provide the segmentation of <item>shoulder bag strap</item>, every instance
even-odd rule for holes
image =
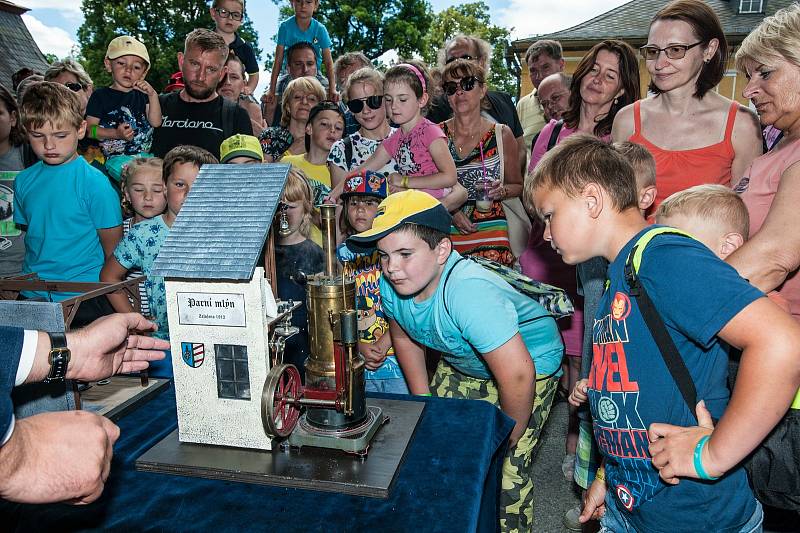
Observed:
[[[677,232],[669,228],[654,228],[643,235],[633,247],[626,261],[625,268],[625,278],[628,285],[630,295],[636,299],[643,318],[657,346],[668,369],[693,417],[696,417],[697,394],[695,385],[685,363],[667,330],[663,320],[654,305],[638,276],[638,269],[644,250],[651,239],[657,235],[665,233],[687,235],[682,232]]]
[[[500,159],[499,174],[499,179],[501,183],[504,183],[504,162],[503,139],[503,133],[502,124],[498,122],[495,125],[495,136],[497,147],[498,154]]]
[[[353,150],[354,150],[352,137],[348,134],[343,141],[344,152],[346,165],[348,172],[352,169],[353,165],[352,161],[353,155]]]
[[[558,137],[563,126],[563,120],[559,120],[552,129],[550,137],[548,141],[547,150],[548,151],[554,147],[558,142]]]

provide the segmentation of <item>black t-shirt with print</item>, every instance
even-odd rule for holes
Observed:
[[[220,153],[220,145],[224,139],[222,114],[223,104],[223,98],[219,95],[215,100],[200,103],[183,101],[178,92],[160,96],[163,120],[162,125],[155,129],[153,138],[152,151],[155,156],[163,158],[168,151],[176,146],[187,144],[198,146],[207,150],[219,158]],[[252,135],[252,127],[249,116],[243,108],[236,106],[231,135],[239,133],[248,135]]]

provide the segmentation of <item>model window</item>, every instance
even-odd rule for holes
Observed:
[[[215,354],[217,374],[218,398],[232,399],[251,400],[250,391],[249,373],[246,346],[232,345],[215,345]]]
[[[761,13],[763,5],[763,0],[740,0],[740,13],[744,14],[749,13]]]

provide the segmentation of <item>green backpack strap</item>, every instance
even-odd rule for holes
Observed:
[[[625,279],[629,289],[629,294],[636,299],[642,317],[650,332],[669,371],[691,414],[694,418],[697,401],[697,395],[696,388],[686,365],[672,338],[669,334],[662,318],[640,280],[638,274],[643,254],[647,246],[654,237],[665,234],[679,235],[693,239],[688,233],[667,227],[654,227],[645,232],[636,242],[629,253],[624,269]]]

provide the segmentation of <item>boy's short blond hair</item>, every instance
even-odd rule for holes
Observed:
[[[54,127],[72,126],[77,130],[84,121],[80,100],[75,93],[62,84],[42,81],[34,84],[25,90],[19,109],[21,125],[28,130],[40,128],[48,122]]]
[[[656,166],[655,161],[651,153],[642,145],[628,141],[618,142],[613,144],[614,148],[630,163],[634,171],[634,174],[638,189],[654,186],[656,185]]]
[[[655,215],[657,220],[666,217],[682,216],[697,218],[706,223],[713,224],[725,233],[733,232],[738,233],[746,240],[749,235],[749,213],[744,203],[739,195],[731,189],[722,185],[712,184],[705,184],[692,187],[671,195],[660,204]]]
[[[218,164],[219,162],[215,156],[205,149],[192,145],[179,145],[168,151],[163,160],[162,175],[162,179],[166,184],[172,172],[174,166],[179,163],[190,163],[200,168],[205,164]]]
[[[632,208],[638,208],[638,193],[633,169],[626,159],[611,145],[587,134],[573,134],[562,141],[543,156],[530,176],[525,181],[523,193],[524,200],[531,210],[535,209],[533,198],[536,191],[540,189],[552,190],[556,189],[573,198],[578,196],[588,184],[595,183],[602,188],[611,199],[613,207],[619,212]]]

